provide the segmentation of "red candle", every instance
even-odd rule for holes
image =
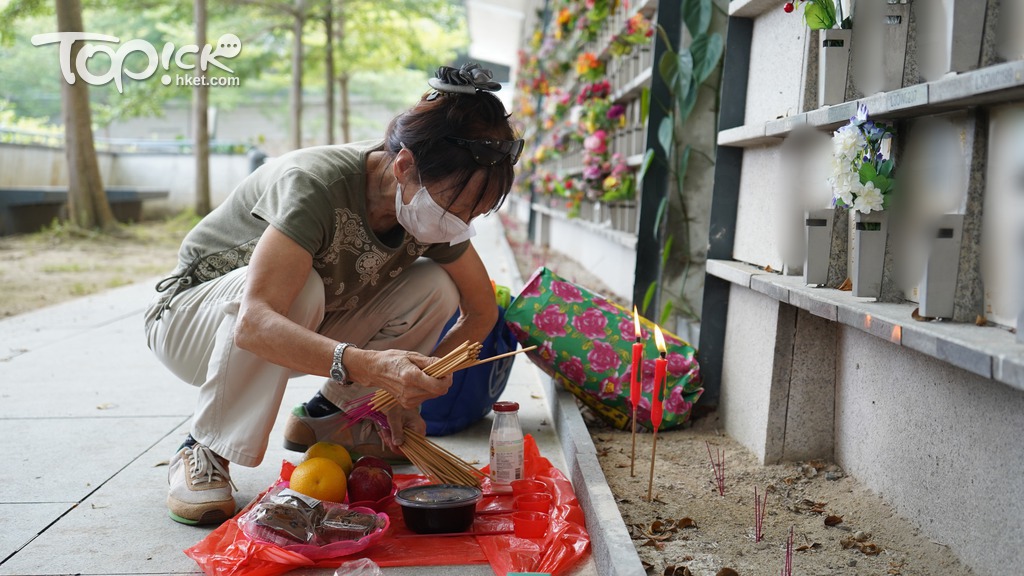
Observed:
[[[655,376],[651,396],[651,422],[653,426],[652,452],[647,500],[652,502],[653,490],[653,483],[656,455],[658,432],[663,416],[663,389],[667,371],[666,346],[660,327],[655,325],[655,338],[660,357],[655,360]]]
[[[635,343],[632,348],[632,369],[630,393],[630,401],[635,413],[635,411],[642,393],[642,376],[641,371],[643,355],[643,345],[641,342],[641,326],[636,306],[634,306]]]

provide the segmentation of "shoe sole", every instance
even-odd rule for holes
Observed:
[[[198,520],[186,518],[169,511],[168,514],[171,519],[182,524],[194,526],[199,525],[220,524],[226,521],[230,516],[220,510],[211,510],[204,513]]]
[[[293,442],[285,439],[283,444],[285,449],[292,451],[299,452],[304,452],[308,450],[309,446]]]

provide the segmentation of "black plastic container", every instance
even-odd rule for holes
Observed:
[[[473,487],[449,484],[431,484],[412,487],[401,490],[395,496],[395,500],[401,507],[405,524],[412,531],[422,534],[455,533],[463,532],[469,529],[473,522],[476,505],[482,497],[481,489]]]

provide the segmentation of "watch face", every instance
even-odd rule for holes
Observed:
[[[331,369],[331,376],[333,380],[340,382],[344,382],[345,378],[344,371],[336,367]]]

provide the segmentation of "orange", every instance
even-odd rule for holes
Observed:
[[[335,502],[341,502],[345,499],[347,488],[347,482],[344,470],[332,460],[322,457],[314,457],[303,462],[296,467],[292,473],[289,483],[291,489],[302,494],[324,501]]]
[[[344,471],[346,475],[350,474],[353,468],[353,461],[348,451],[343,446],[333,443],[325,441],[321,441],[314,444],[307,449],[305,453],[305,459],[320,457],[328,458],[338,464]]]

